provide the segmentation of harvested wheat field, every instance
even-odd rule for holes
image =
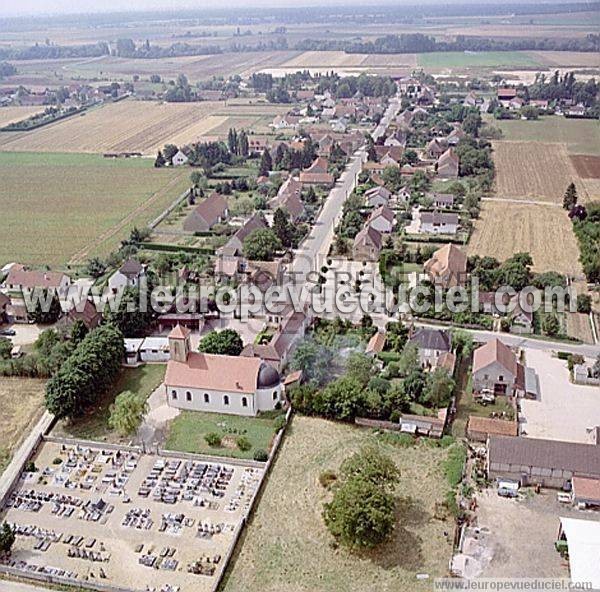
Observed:
[[[583,67],[598,68],[599,62],[597,53],[591,52],[554,51],[533,51],[528,53],[530,53],[538,58],[541,62],[550,66],[576,66]]]
[[[590,155],[575,155],[570,157],[571,161],[580,177],[594,179],[600,179],[600,156]]]
[[[333,68],[340,67],[349,67],[360,66],[368,57],[364,54],[348,54],[342,51],[306,51],[280,65],[284,68],[298,68],[329,67]]]
[[[453,522],[449,519],[435,519],[434,511],[435,502],[441,502],[448,488],[441,466],[449,451],[424,443],[406,448],[385,444],[370,430],[314,418],[294,416],[256,510],[248,525],[243,544],[234,557],[234,564],[222,589],[226,592],[361,592],[373,589],[375,581],[377,590],[431,590],[431,583],[416,580],[416,573],[427,573],[432,578],[446,575],[452,548]],[[360,555],[332,546],[333,540],[324,526],[322,515],[323,503],[330,500],[332,494],[319,483],[319,475],[326,470],[338,470],[341,462],[366,443],[378,445],[393,458],[402,474],[397,491],[399,498],[396,533],[393,539],[381,549]]]
[[[561,144],[534,142],[510,142],[500,141],[493,144],[494,149],[493,156],[496,169],[496,194],[499,198],[561,203],[566,187],[571,180],[578,182],[578,175],[571,163],[565,145]]]
[[[568,336],[578,339],[588,344],[594,344],[594,340],[589,315],[575,312],[576,313],[565,313],[566,327]]]
[[[223,121],[204,120],[223,107],[223,102],[175,103],[162,103],[125,100],[90,110],[82,116],[78,116],[3,140],[0,135],[0,149],[8,151],[100,153],[137,151],[152,154],[165,144],[171,142],[176,138],[181,143],[191,142]]]
[[[0,127],[23,120],[33,115],[44,111],[44,107],[34,106],[28,107],[30,106],[12,106],[10,107],[4,107],[0,108]]]
[[[468,245],[468,255],[492,256],[502,261],[518,252],[529,252],[533,259],[535,272],[554,271],[576,277],[583,276],[579,260],[579,250],[570,220],[564,210],[556,206],[512,203],[499,201],[484,201],[479,220],[475,221],[474,230]]]
[[[43,403],[45,388],[45,381],[36,379],[0,377],[0,407],[2,411],[0,415],[0,474],[4,468],[3,464],[7,460],[8,456],[27,434],[29,427],[43,414]]]

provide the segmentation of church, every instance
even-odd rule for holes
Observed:
[[[177,324],[169,335],[170,360],[168,361],[164,384],[167,401],[169,406],[185,410],[225,413],[240,415],[255,416],[260,412],[273,410],[283,402],[283,391],[280,376],[276,369],[257,358],[207,354],[190,351],[190,330]]]

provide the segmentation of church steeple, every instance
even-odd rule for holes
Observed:
[[[170,333],[168,337],[169,342],[170,356],[171,360],[179,362],[186,362],[191,349],[190,338],[191,331],[187,328],[183,327],[178,324]]]

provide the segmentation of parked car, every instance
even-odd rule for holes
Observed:
[[[499,496],[504,497],[510,498],[514,498],[518,497],[519,483],[515,481],[503,480],[499,480],[497,492]]]
[[[16,335],[16,331],[12,329],[2,329],[4,330],[0,330],[0,336],[14,336]]]

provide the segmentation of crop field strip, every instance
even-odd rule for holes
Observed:
[[[106,254],[120,242],[134,225],[142,226],[158,215],[189,185],[189,170],[184,168],[155,169],[150,159],[106,159],[99,155],[38,153],[0,153],[0,208],[3,212],[0,228],[3,238],[0,244],[0,262],[4,263],[15,260],[34,265],[38,264],[59,265],[64,264],[77,254],[81,258],[98,254]]]

